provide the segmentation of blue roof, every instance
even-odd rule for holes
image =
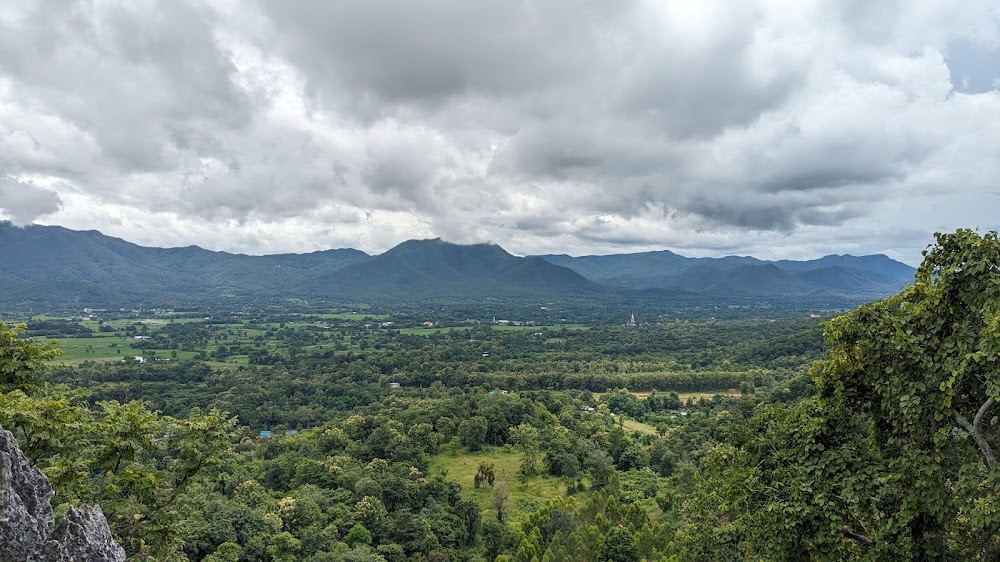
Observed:
[[[260,431],[259,434],[262,437],[270,437],[272,436],[272,432],[270,431]]]

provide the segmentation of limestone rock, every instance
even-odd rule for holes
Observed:
[[[0,428],[0,562],[17,562],[120,561],[125,562],[125,551],[113,541],[105,516],[98,507],[72,508],[56,529],[50,500],[53,495],[53,490],[44,475],[30,464],[10,432]]]

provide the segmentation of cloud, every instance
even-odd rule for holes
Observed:
[[[661,0],[517,2],[486,0],[255,2],[99,2],[20,2],[0,17],[0,175],[20,188],[18,221],[43,220],[78,228],[95,228],[147,244],[191,244],[246,252],[305,251],[345,245],[379,252],[407,238],[439,236],[459,242],[494,241],[522,254],[549,251],[586,253],[669,247],[699,254],[724,251],[782,257],[809,252],[887,252],[916,257],[933,230],[970,226],[996,229],[994,182],[1000,168],[990,150],[1000,139],[1000,99],[991,62],[1000,46],[998,14],[986,0],[974,0],[959,10],[940,0],[883,3],[827,1],[797,3]]]
[[[54,213],[62,208],[62,202],[56,193],[50,190],[15,181],[0,179],[0,211],[9,218],[12,223],[18,226],[29,224],[39,217]]]

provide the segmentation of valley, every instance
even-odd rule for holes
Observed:
[[[786,548],[810,529],[822,528],[830,542],[792,549],[833,549],[841,559],[866,560],[867,552],[894,553],[900,542],[875,543],[868,535],[891,536],[893,527],[877,526],[895,503],[870,504],[842,488],[861,487],[868,495],[912,493],[883,479],[852,480],[854,474],[909,474],[914,466],[896,464],[916,437],[943,456],[921,469],[937,476],[919,498],[931,502],[934,489],[951,489],[962,517],[983,520],[976,507],[993,501],[988,462],[977,461],[976,442],[990,442],[997,430],[982,425],[985,405],[970,398],[998,355],[972,353],[963,393],[950,398],[959,425],[949,424],[932,400],[926,415],[956,439],[941,441],[906,421],[931,387],[947,394],[948,385],[928,370],[929,386],[914,376],[928,358],[947,363],[953,349],[919,342],[938,342],[937,316],[988,348],[994,340],[981,312],[996,303],[996,269],[976,266],[991,260],[963,252],[992,251],[995,241],[960,230],[928,258],[944,265],[918,271],[914,283],[891,297],[844,309],[815,306],[784,292],[739,302],[615,299],[605,284],[597,297],[585,291],[527,297],[531,282],[511,281],[518,290],[501,297],[495,284],[474,296],[353,299],[348,304],[300,297],[210,300],[173,307],[89,306],[67,311],[65,302],[38,312],[13,307],[0,322],[0,426],[10,430],[57,490],[56,510],[80,503],[100,505],[113,535],[132,559],[178,560],[403,562],[407,561],[604,562],[594,554],[619,562],[740,559],[749,551]],[[446,278],[502,277],[526,264],[498,249],[425,241],[407,245],[379,263],[409,264],[394,282],[422,287],[420,266],[471,261]],[[759,278],[745,268],[753,266],[782,281],[858,259],[833,256],[817,264],[739,264],[725,283]],[[824,500],[838,515],[827,524],[816,523],[812,510]],[[878,410],[869,384],[899,389]],[[950,481],[954,470],[963,470],[974,488]],[[964,524],[950,523],[953,533],[970,532]],[[859,259],[885,269],[883,258]],[[907,377],[894,374],[896,364],[907,366]],[[700,262],[691,269],[730,267]]]

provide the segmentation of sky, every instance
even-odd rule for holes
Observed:
[[[36,223],[99,231],[147,246],[186,246],[259,254],[351,247],[377,254],[407,239],[439,237],[457,243],[494,242],[517,254],[604,254],[669,249],[688,256],[750,255],[801,260],[831,253],[883,253],[914,265],[936,231],[997,230],[1000,214],[1000,8],[994,1],[892,0],[475,0],[122,1],[18,0],[0,8],[0,217],[21,225]]]

